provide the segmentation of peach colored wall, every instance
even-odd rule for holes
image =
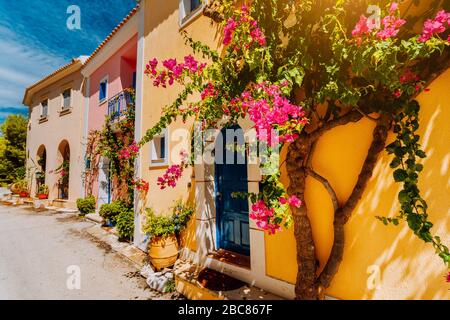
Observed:
[[[94,71],[90,77],[89,86],[90,86],[89,95],[88,132],[92,130],[99,130],[103,127],[108,111],[108,99],[133,85],[133,74],[136,70],[137,39],[137,35],[135,35],[130,39],[102,65]],[[99,87],[100,81],[106,76],[108,76],[107,97],[101,104],[99,101]],[[98,176],[93,176],[92,193],[96,198],[98,195]],[[126,60],[122,57],[126,56]]]
[[[58,148],[63,139],[68,141],[70,149],[69,195],[69,201],[73,202],[82,194],[82,182],[81,178],[84,167],[81,142],[84,106],[83,87],[83,78],[80,71],[76,71],[53,84],[38,92],[34,95],[31,104],[30,112],[29,129],[27,135],[27,167],[33,167],[33,160],[37,165],[37,155],[38,149],[41,145],[45,146],[47,154],[46,175],[45,183],[49,186],[50,190],[49,199],[56,199],[58,194],[57,185],[58,176],[50,171],[56,169],[61,163],[58,157]],[[62,107],[62,93],[69,85],[72,89],[71,104],[72,108],[70,114],[60,115],[59,113]],[[41,113],[41,108],[40,103],[44,98],[48,98],[48,121],[39,124],[39,120]],[[32,192],[33,197],[36,191],[35,186],[35,179],[33,179]]]
[[[180,62],[187,54],[193,54],[190,47],[186,46],[183,38],[180,33],[179,20],[179,0],[148,0],[144,2],[145,17],[144,40],[144,63],[155,57],[160,61],[170,58],[175,58]],[[142,178],[150,182],[150,189],[147,199],[147,206],[153,208],[157,214],[166,214],[177,200],[193,201],[195,193],[195,183],[191,177],[192,169],[188,168],[175,189],[160,190],[157,184],[157,178],[165,172],[168,166],[156,167],[150,167],[150,144],[146,144],[141,151],[141,158]],[[142,135],[159,120],[163,107],[173,102],[182,88],[178,84],[166,89],[162,88],[157,88],[152,85],[152,80],[144,76],[143,86]],[[216,29],[212,27],[209,19],[200,15],[183,28],[193,38],[216,48],[218,41]],[[185,245],[191,249],[196,250],[195,236],[196,224],[193,220],[187,228]],[[170,134],[179,129],[191,129],[192,121],[185,124],[181,121],[177,121],[169,126],[169,151],[177,141],[170,141]],[[177,163],[169,160],[169,164]],[[192,187],[187,187],[190,182]],[[189,146],[185,147],[189,151]]]

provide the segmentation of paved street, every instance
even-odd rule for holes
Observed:
[[[136,274],[137,270],[121,257],[111,251],[109,247],[95,242],[84,230],[93,224],[76,217],[67,216],[63,214],[37,213],[27,209],[0,205],[0,299],[149,299],[152,295],[152,291],[146,288],[145,280]],[[80,271],[80,289],[68,289],[68,278],[70,288],[76,286],[77,265]]]

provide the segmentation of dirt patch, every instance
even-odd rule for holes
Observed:
[[[83,230],[69,229],[68,232],[70,234],[78,237],[84,239],[89,240],[89,241],[94,243],[97,247],[105,251],[105,255],[106,254],[113,252],[111,245],[110,245],[99,239],[88,233],[87,231]]]
[[[220,291],[226,291],[238,289],[244,286],[246,284],[239,280],[224,274],[208,268],[206,268],[199,272],[198,278],[198,282],[204,287],[211,290]]]

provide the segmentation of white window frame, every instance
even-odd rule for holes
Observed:
[[[105,75],[99,82],[99,104],[101,104],[107,101],[108,101],[108,96],[109,90],[108,91],[109,80],[109,75]],[[101,84],[104,82],[106,82],[105,94],[105,98],[101,100],[100,99],[100,92]]]
[[[72,106],[72,87],[68,87],[64,89],[63,90],[61,94],[62,100],[62,105],[61,109],[63,110],[67,110],[71,108]],[[69,91],[70,95],[69,100],[69,105],[67,106],[64,105],[64,92],[67,92],[65,91]]]
[[[43,99],[42,99],[40,103],[40,118],[47,118],[49,114],[49,99],[47,98]],[[46,113],[44,116],[44,107],[43,102],[47,101],[46,106]]]
[[[209,1],[210,0],[201,0],[201,2],[200,6],[192,11],[190,5],[191,7],[191,0],[179,0],[179,24],[180,28],[182,28],[188,24],[199,15],[202,14],[204,7]]]
[[[154,137],[150,142],[150,155],[149,153],[150,159],[150,167],[168,166],[169,162],[169,132],[168,128],[166,128],[159,134],[154,136]],[[164,143],[165,157],[163,158],[153,158],[156,154],[155,147],[155,138],[160,140],[163,136],[165,139]]]

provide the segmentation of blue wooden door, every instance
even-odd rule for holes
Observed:
[[[248,189],[247,171],[246,156],[243,156],[231,148],[226,146],[226,131],[222,130],[223,144],[216,144],[216,157],[218,152],[217,148],[222,148],[222,152],[224,161],[222,165],[216,161],[215,170],[216,192],[216,211],[218,239],[218,247],[224,249],[246,255],[250,255],[249,216],[248,199],[231,197],[233,192],[243,192],[247,193]],[[233,163],[229,163],[226,159],[234,159]],[[238,164],[238,158],[242,159]],[[234,130],[240,127],[233,127]]]

